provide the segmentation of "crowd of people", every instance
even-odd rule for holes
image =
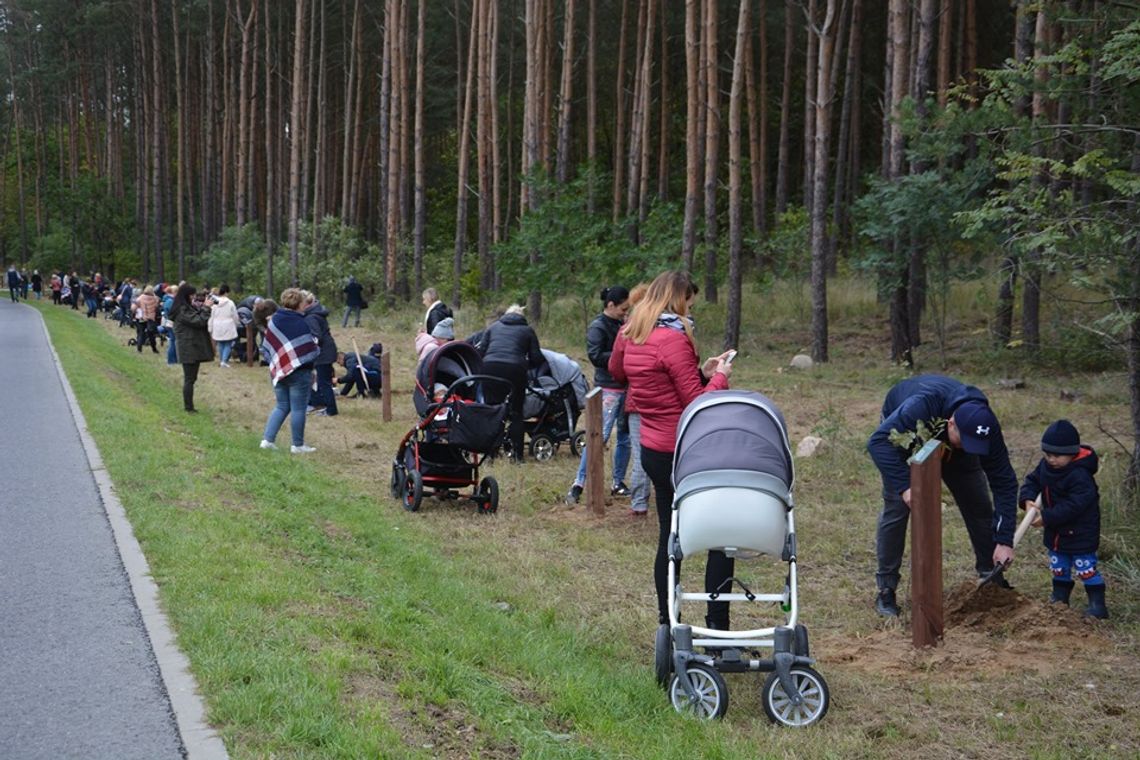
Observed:
[[[1097,564],[1100,530],[1097,455],[1067,419],[1051,423],[1042,438],[1043,457],[1019,488],[999,422],[982,390],[945,375],[925,375],[902,380],[886,394],[878,426],[866,446],[882,478],[883,504],[878,522],[875,610],[885,617],[899,616],[898,588],[911,503],[907,450],[896,443],[894,432],[927,430],[947,446],[941,475],[961,514],[974,552],[976,573],[1008,587],[1000,572],[1013,562],[1017,508],[1036,510],[1033,524],[1042,528],[1052,579],[1051,602],[1068,605],[1077,579],[1083,583],[1089,600],[1085,615],[1107,619],[1106,584]],[[258,351],[268,369],[276,403],[268,414],[260,447],[275,450],[278,430],[289,420],[292,454],[315,452],[303,439],[307,414],[337,415],[337,397],[380,395],[382,344],[374,343],[365,354],[340,350],[329,327],[329,310],[309,291],[288,287],[277,301],[252,295],[235,304],[225,284],[201,293],[190,283],[140,285],[130,278],[113,285],[96,272],[87,277],[53,272],[46,282],[54,303],[77,309],[82,299],[90,318],[100,313],[136,328],[135,348],[158,352],[157,340],[169,343],[167,362],[182,364],[184,411],[195,413],[194,388],[201,364],[219,358],[219,367],[227,367],[247,324],[255,325],[261,346],[241,346],[242,351]],[[602,395],[604,442],[614,439],[610,495],[630,498],[630,515],[646,516],[652,488],[659,526],[654,575],[660,622],[668,622],[667,593],[668,544],[673,496],[672,467],[678,422],[687,405],[701,394],[729,388],[734,350],[699,360],[691,311],[698,288],[686,272],[669,271],[631,289],[617,284],[600,290],[601,310],[585,330],[585,349]],[[483,329],[466,338],[483,357],[483,373],[506,380],[510,388],[508,439],[512,462],[525,462],[523,405],[529,377],[546,363],[537,334],[517,304],[492,313]],[[423,292],[424,317],[413,342],[417,363],[457,336],[455,316],[432,287]],[[42,297],[46,281],[35,271],[28,275],[11,266],[7,274],[11,300]],[[735,562],[722,552],[711,551],[706,566],[705,588],[711,593],[731,582]],[[343,290],[346,306],[341,326],[367,306],[361,285],[350,276]],[[729,629],[728,603],[711,601],[705,619],[710,628]],[[585,487],[585,452],[564,501],[576,505]]]

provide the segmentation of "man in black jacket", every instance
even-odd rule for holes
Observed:
[[[524,463],[523,442],[525,431],[522,412],[525,398],[528,369],[539,367],[544,361],[538,338],[523,315],[523,306],[511,305],[499,320],[491,324],[484,332],[481,346],[477,348],[484,358],[484,374],[504,379],[511,383],[510,401],[511,421],[509,436],[513,461],[517,464]]]
[[[338,379],[338,383],[341,387],[340,396],[348,396],[355,387],[358,397],[367,394],[374,396],[381,396],[381,361],[371,354],[360,354],[360,363],[357,362],[357,356],[355,352],[347,353],[342,352],[337,354],[339,363],[346,368],[346,373]]]

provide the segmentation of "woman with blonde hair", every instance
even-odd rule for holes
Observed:
[[[285,420],[290,419],[291,437],[290,453],[303,454],[314,452],[315,448],[306,445],[304,441],[305,419],[314,367],[319,354],[319,347],[302,312],[305,296],[299,288],[288,288],[282,292],[278,309],[272,313],[267,325],[264,342],[269,351],[269,370],[276,402],[269,414],[260,447],[264,449],[276,449],[275,439]]]
[[[686,406],[703,392],[728,389],[732,366],[726,361],[728,352],[709,359],[700,366],[692,334],[692,321],[689,314],[697,288],[686,272],[668,271],[659,275],[650,284],[643,299],[635,307],[613,348],[609,364],[609,371],[617,381],[627,383],[627,405],[640,415],[641,463],[654,486],[659,524],[659,538],[654,568],[660,623],[668,623],[667,592],[667,543],[670,530],[673,495],[672,471],[677,425]],[[706,572],[706,590],[715,591],[732,573],[734,563],[721,552],[710,552]],[[723,602],[711,602],[708,613],[709,628],[728,629],[728,604]]]

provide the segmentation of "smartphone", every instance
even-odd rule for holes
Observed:
[[[737,350],[733,350],[729,351],[725,361],[726,364],[732,364],[737,354]]]

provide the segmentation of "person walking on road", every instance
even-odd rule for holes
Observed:
[[[876,538],[878,560],[876,610],[883,617],[899,616],[896,594],[911,507],[910,470],[907,463],[914,447],[902,448],[892,441],[892,432],[917,434],[923,427],[950,447],[942,465],[942,479],[958,504],[975,556],[975,569],[979,577],[989,574],[997,566],[1008,566],[1014,558],[1013,540],[1016,524],[1018,480],[1012,466],[999,423],[981,390],[944,375],[925,375],[905,379],[890,389],[883,403],[880,424],[868,441],[867,449],[880,472],[883,485],[883,507],[879,517]],[[1000,576],[993,582],[1008,588],[1008,582]]]
[[[16,269],[14,264],[11,264],[7,272],[7,282],[10,292],[10,296],[13,303],[19,302],[20,286],[20,276]]]
[[[170,318],[174,325],[177,358],[183,369],[183,398],[185,411],[192,414],[197,411],[194,405],[194,386],[198,376],[201,362],[211,362],[214,357],[208,327],[211,309],[199,301],[194,300],[197,289],[188,283],[183,283],[177,290],[170,312]]]

